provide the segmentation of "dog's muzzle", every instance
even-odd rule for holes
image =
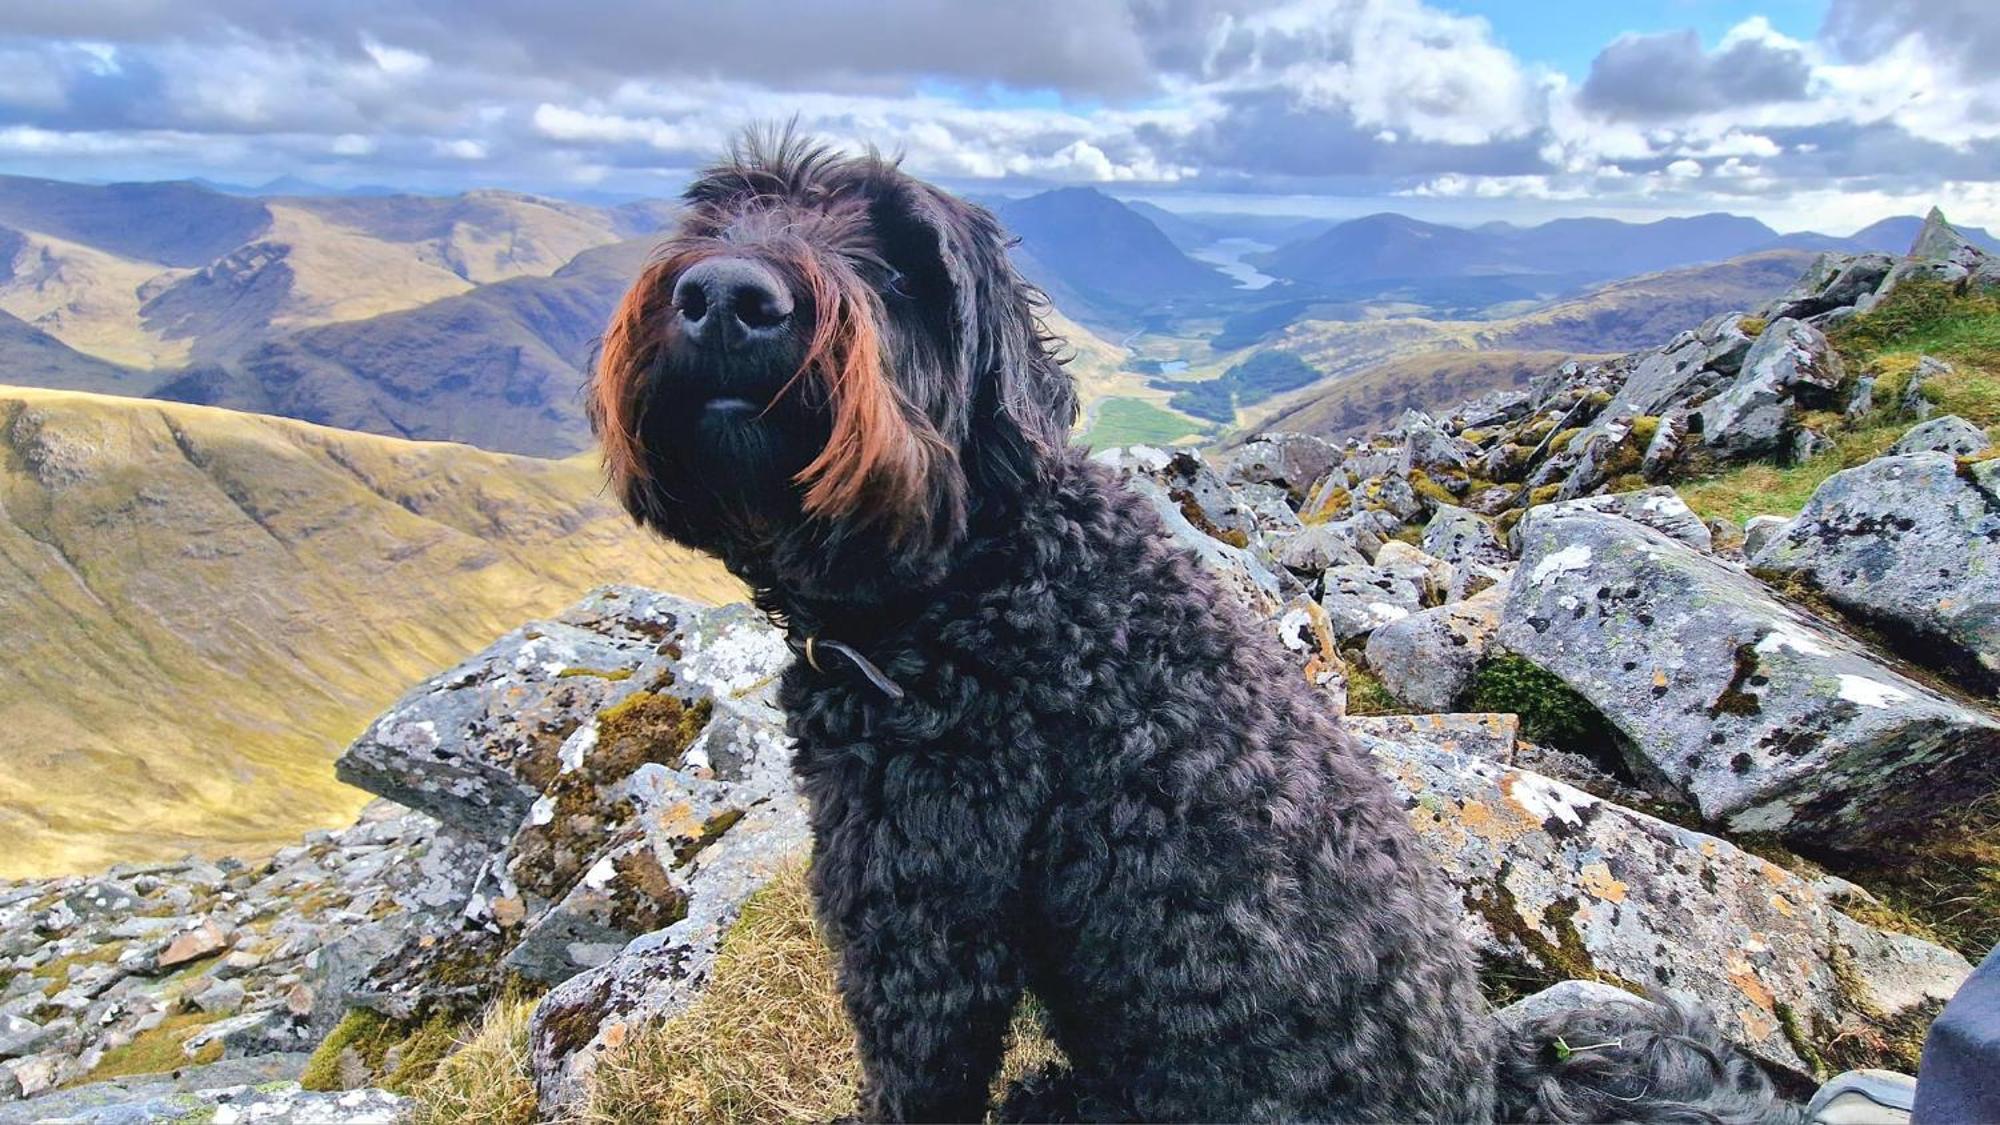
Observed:
[[[706,259],[685,270],[674,286],[673,301],[685,338],[696,345],[729,350],[769,340],[786,332],[794,309],[794,301],[786,285],[772,270],[748,258],[726,257]]]

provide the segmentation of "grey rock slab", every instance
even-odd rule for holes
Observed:
[[[1383,743],[1408,744],[1414,742],[1439,751],[1505,764],[1512,761],[1518,739],[1518,718],[1507,713],[1427,713],[1419,714],[1348,716],[1342,721],[1345,728],[1359,739],[1364,747],[1373,752]],[[1402,751],[1384,750],[1392,755]]]
[[[1577,498],[1540,506],[1535,511],[1550,514],[1573,512],[1593,512],[1617,516],[1650,528],[1702,552],[1713,550],[1713,533],[1672,488],[1657,486],[1638,491]],[[1517,555],[1522,548],[1521,528],[1518,523],[1509,539]]]
[[[558,619],[523,626],[460,665],[419,685],[374,722],[337,762],[341,779],[415,808],[496,845],[509,838],[541,791],[534,780],[552,775],[560,742],[586,718],[671,674],[680,690],[727,691],[773,673],[791,658],[784,645],[749,606],[706,607],[669,595],[628,587],[605,587]]]
[[[1714,1014],[1726,1035],[1765,1062],[1805,1079],[1812,1072],[1787,1035],[1787,1018],[1818,1043],[1873,1025],[1868,1013],[1930,1018],[1971,971],[1963,957],[1925,941],[1864,926],[1843,915],[1809,882],[1728,843],[1596,798],[1558,781],[1469,755],[1448,753],[1415,741],[1377,745],[1375,759],[1402,796],[1420,839],[1468,907],[1471,937],[1488,954],[1560,976],[1587,975],[1698,1002]]]
[[[1364,636],[1379,627],[1413,614],[1422,608],[1419,590],[1411,580],[1371,566],[1341,565],[1328,570],[1324,577],[1325,590],[1320,600],[1330,626],[1339,640],[1345,641]]]
[[[1469,599],[1418,612],[1381,624],[1369,635],[1366,648],[1366,664],[1396,698],[1416,708],[1436,712],[1450,711],[1465,696],[1500,624],[1500,611],[1506,596],[1505,586],[1495,586]]]
[[[2000,461],[1962,463],[1945,453],[1929,452],[1884,457],[1835,474],[1823,483],[1785,533],[1767,542],[1751,561],[1760,573],[1803,577],[1839,608],[1911,639],[1911,655],[1926,654],[1941,668],[1965,674],[1969,685],[1988,692],[2000,686]]]
[[[1990,450],[1993,444],[1982,429],[1955,415],[1944,415],[1927,420],[1911,428],[1896,441],[1887,452],[1892,456],[1928,452],[1944,453],[1957,457],[1970,457]]]
[[[1271,431],[1258,435],[1230,456],[1223,471],[1230,484],[1275,484],[1300,494],[1323,479],[1345,456],[1338,445],[1312,435]]]
[[[1772,831],[1797,840],[1851,847],[1873,835],[1919,831],[1954,801],[1990,792],[2000,780],[2000,721],[1983,708],[1943,696],[1886,665],[1858,642],[1776,597],[1751,576],[1629,520],[1587,511],[1537,509],[1523,520],[1524,555],[1503,610],[1498,644],[1552,672],[1594,705],[1623,736],[1627,761],[1653,788],[1686,797],[1706,819],[1738,831]]]
[[[1784,446],[1802,398],[1811,401],[1816,395],[1831,405],[1831,395],[1845,377],[1839,356],[1818,329],[1799,320],[1784,319],[1771,322],[1756,339],[1735,378],[1698,409],[1704,444],[1727,455],[1750,456],[1776,452]]]

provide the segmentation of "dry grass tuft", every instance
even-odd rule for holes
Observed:
[[[802,865],[785,871],[746,905],[743,916],[723,944],[707,989],[692,1007],[665,1024],[634,1036],[599,1062],[591,1093],[577,1120],[584,1125],[639,1125],[653,1123],[732,1125],[736,1123],[827,1120],[854,1113],[859,1072],[853,1032],[836,990],[833,961],[812,911]],[[1060,1063],[1060,1054],[1044,1034],[1036,1007],[1024,1003],[1010,1034],[1010,1048],[995,1090],[1030,1070]]]
[[[536,1092],[529,1075],[529,1023],[536,1004],[533,999],[503,998],[490,1007],[474,1033],[440,1063],[431,1077],[414,1091],[416,1106],[410,1119],[414,1125],[528,1125],[536,1119]]]

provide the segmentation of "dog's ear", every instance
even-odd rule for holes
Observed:
[[[963,411],[960,416],[938,420],[960,440],[962,466],[975,483],[974,494],[1013,493],[1040,471],[1039,464],[1065,447],[1078,412],[1075,388],[1037,314],[1046,300],[1014,270],[1007,253],[1008,238],[992,213],[913,179],[899,177],[898,218],[929,241],[936,265],[920,283],[949,289],[950,335],[957,348],[957,368],[966,383],[943,397]]]

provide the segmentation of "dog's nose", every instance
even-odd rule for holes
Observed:
[[[694,340],[731,346],[782,330],[793,310],[793,299],[780,278],[763,265],[745,258],[710,258],[685,270],[675,285],[673,301],[686,332]]]

